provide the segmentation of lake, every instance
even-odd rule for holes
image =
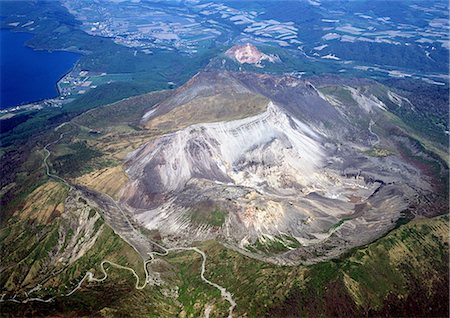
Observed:
[[[1,74],[0,83],[1,88],[0,95],[0,108],[2,109],[27,103],[58,96],[58,92],[56,84],[59,79],[71,69],[79,58],[80,54],[70,52],[58,51],[51,52],[47,51],[38,51],[26,46],[25,43],[34,35],[26,33],[13,32],[2,28],[0,35],[1,52],[0,57],[1,62],[0,65]]]

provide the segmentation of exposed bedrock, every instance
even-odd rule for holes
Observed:
[[[346,87],[353,99],[347,103],[321,92],[309,82],[289,77],[277,78],[265,75],[206,72],[199,74],[172,97],[147,114],[143,120],[145,126],[154,127],[164,122],[164,134],[154,138],[128,156],[124,166],[131,180],[122,191],[122,201],[148,229],[157,229],[167,243],[183,241],[187,244],[194,241],[215,238],[244,253],[270,261],[285,263],[311,262],[336,256],[352,247],[368,243],[394,227],[402,212],[417,199],[421,191],[431,191],[429,180],[417,169],[393,153],[387,156],[371,156],[366,153],[373,148],[392,144],[387,134],[380,134],[381,122],[388,120],[386,106],[374,95],[365,95],[356,88]],[[195,107],[206,107],[208,114],[199,121],[190,114]],[[167,120],[172,112],[177,112],[177,118],[186,118],[190,125]],[[253,111],[242,117],[245,98],[249,99]],[[208,79],[219,81],[224,87],[220,90],[216,81],[208,87]],[[234,92],[225,103],[224,92]],[[240,97],[239,107],[229,106]],[[221,103],[228,110],[219,112]],[[256,99],[259,107],[254,107]]]

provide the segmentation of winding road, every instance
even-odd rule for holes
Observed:
[[[61,133],[58,139],[45,145],[43,149],[46,153],[43,162],[45,166],[46,170],[46,174],[50,177],[64,183],[66,185],[71,189],[72,189],[72,187],[65,179],[61,178],[58,176],[50,173],[50,168],[47,161],[51,154],[51,153],[48,149],[48,147],[58,143],[58,142],[62,140],[62,139],[66,133]],[[59,130],[62,127],[70,123],[66,122],[62,124],[55,128],[55,131]]]
[[[231,318],[236,304],[231,293],[224,287],[205,278],[207,255],[196,247],[180,247],[166,248],[145,236],[137,230],[128,217],[126,213],[112,197],[104,193],[101,193],[85,187],[72,184],[66,180],[50,172],[50,167],[47,161],[52,152],[47,148],[56,144],[62,140],[67,132],[62,132],[58,139],[45,145],[43,149],[46,153],[43,162],[45,166],[47,176],[65,184],[72,190],[77,190],[83,193],[84,197],[88,199],[90,203],[99,207],[106,222],[114,231],[118,235],[132,247],[134,248],[144,261],[145,280],[141,285],[139,276],[133,268],[128,267],[117,264],[108,260],[103,260],[100,265],[104,277],[96,278],[92,272],[88,271],[79,282],[76,287],[68,293],[60,295],[66,297],[70,296],[78,290],[86,280],[89,282],[102,282],[109,278],[104,266],[108,264],[116,268],[130,271],[136,279],[135,289],[143,290],[151,280],[150,273],[148,272],[147,265],[154,260],[156,255],[162,257],[167,255],[172,252],[192,251],[201,255],[202,260],[200,276],[203,281],[219,290],[223,299],[230,303],[228,318]],[[9,299],[4,299],[4,294],[0,297],[0,302],[9,301],[19,303],[26,303],[32,301],[47,302],[52,302],[57,296],[46,299],[35,297],[28,297],[31,293],[39,289],[39,287],[34,287],[26,294],[27,298],[23,300],[19,300],[15,299],[17,295]],[[65,125],[70,125],[70,122],[66,122],[55,128],[55,132]],[[209,310],[205,310],[205,317],[209,316],[210,306]],[[154,247],[159,248],[162,252],[155,251]],[[145,259],[148,255],[149,259]]]

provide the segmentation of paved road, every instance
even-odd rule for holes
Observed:
[[[96,206],[102,214],[106,222],[113,230],[117,234],[138,252],[144,260],[145,281],[141,284],[140,279],[134,269],[114,263],[108,260],[103,260],[100,265],[103,277],[99,278],[95,278],[93,273],[89,271],[82,278],[74,289],[62,296],[66,297],[70,296],[78,290],[86,280],[90,282],[103,282],[108,276],[106,271],[103,265],[108,264],[114,267],[130,271],[136,279],[135,289],[144,289],[152,279],[147,267],[148,263],[152,262],[156,256],[162,257],[167,255],[171,252],[192,251],[201,255],[202,260],[200,276],[204,282],[216,288],[220,291],[223,298],[230,303],[228,318],[233,317],[233,311],[236,305],[231,293],[224,287],[205,278],[207,256],[204,252],[195,247],[180,247],[166,248],[143,235],[133,224],[131,219],[118,203],[109,195],[78,185],[73,185],[65,179],[51,173],[48,159],[52,152],[47,148],[57,143],[64,138],[66,133],[61,133],[58,139],[45,145],[43,149],[46,153],[43,162],[48,176],[67,185],[72,190],[80,191],[85,199],[92,205]],[[0,302],[9,301],[20,303],[26,303],[32,301],[47,302],[52,302],[57,296],[46,299],[28,296],[41,288],[38,286],[27,292],[25,300],[16,300],[17,293],[13,298],[8,299],[4,299],[4,294],[0,297]],[[54,130],[56,131],[70,123],[63,123]],[[209,317],[209,311],[205,309],[205,315]]]

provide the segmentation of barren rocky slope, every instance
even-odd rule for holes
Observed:
[[[338,255],[352,247],[368,243],[394,227],[402,212],[417,204],[421,196],[432,191],[431,177],[403,157],[400,149],[413,147],[406,132],[399,130],[394,134],[390,133],[394,126],[389,107],[413,107],[387,89],[374,91],[369,88],[375,84],[348,85],[344,82],[339,85],[339,90],[331,91],[322,83],[316,87],[312,83],[289,76],[275,77],[270,75],[224,72],[201,72],[168,99],[149,111],[142,119],[145,126],[162,128],[166,133],[152,139],[127,157],[125,167],[130,180],[121,192],[121,200],[148,229],[158,229],[166,241],[194,241],[216,238],[246,254],[272,261],[285,263],[312,262]],[[415,149],[419,156],[430,157],[425,151]]]
[[[280,61],[278,57],[273,55],[268,55],[259,51],[253,44],[247,43],[243,45],[237,45],[227,50],[225,54],[230,58],[235,59],[238,63],[242,64],[246,63],[250,64],[254,64],[257,66],[262,67],[261,64],[262,61],[267,60],[272,63]]]

